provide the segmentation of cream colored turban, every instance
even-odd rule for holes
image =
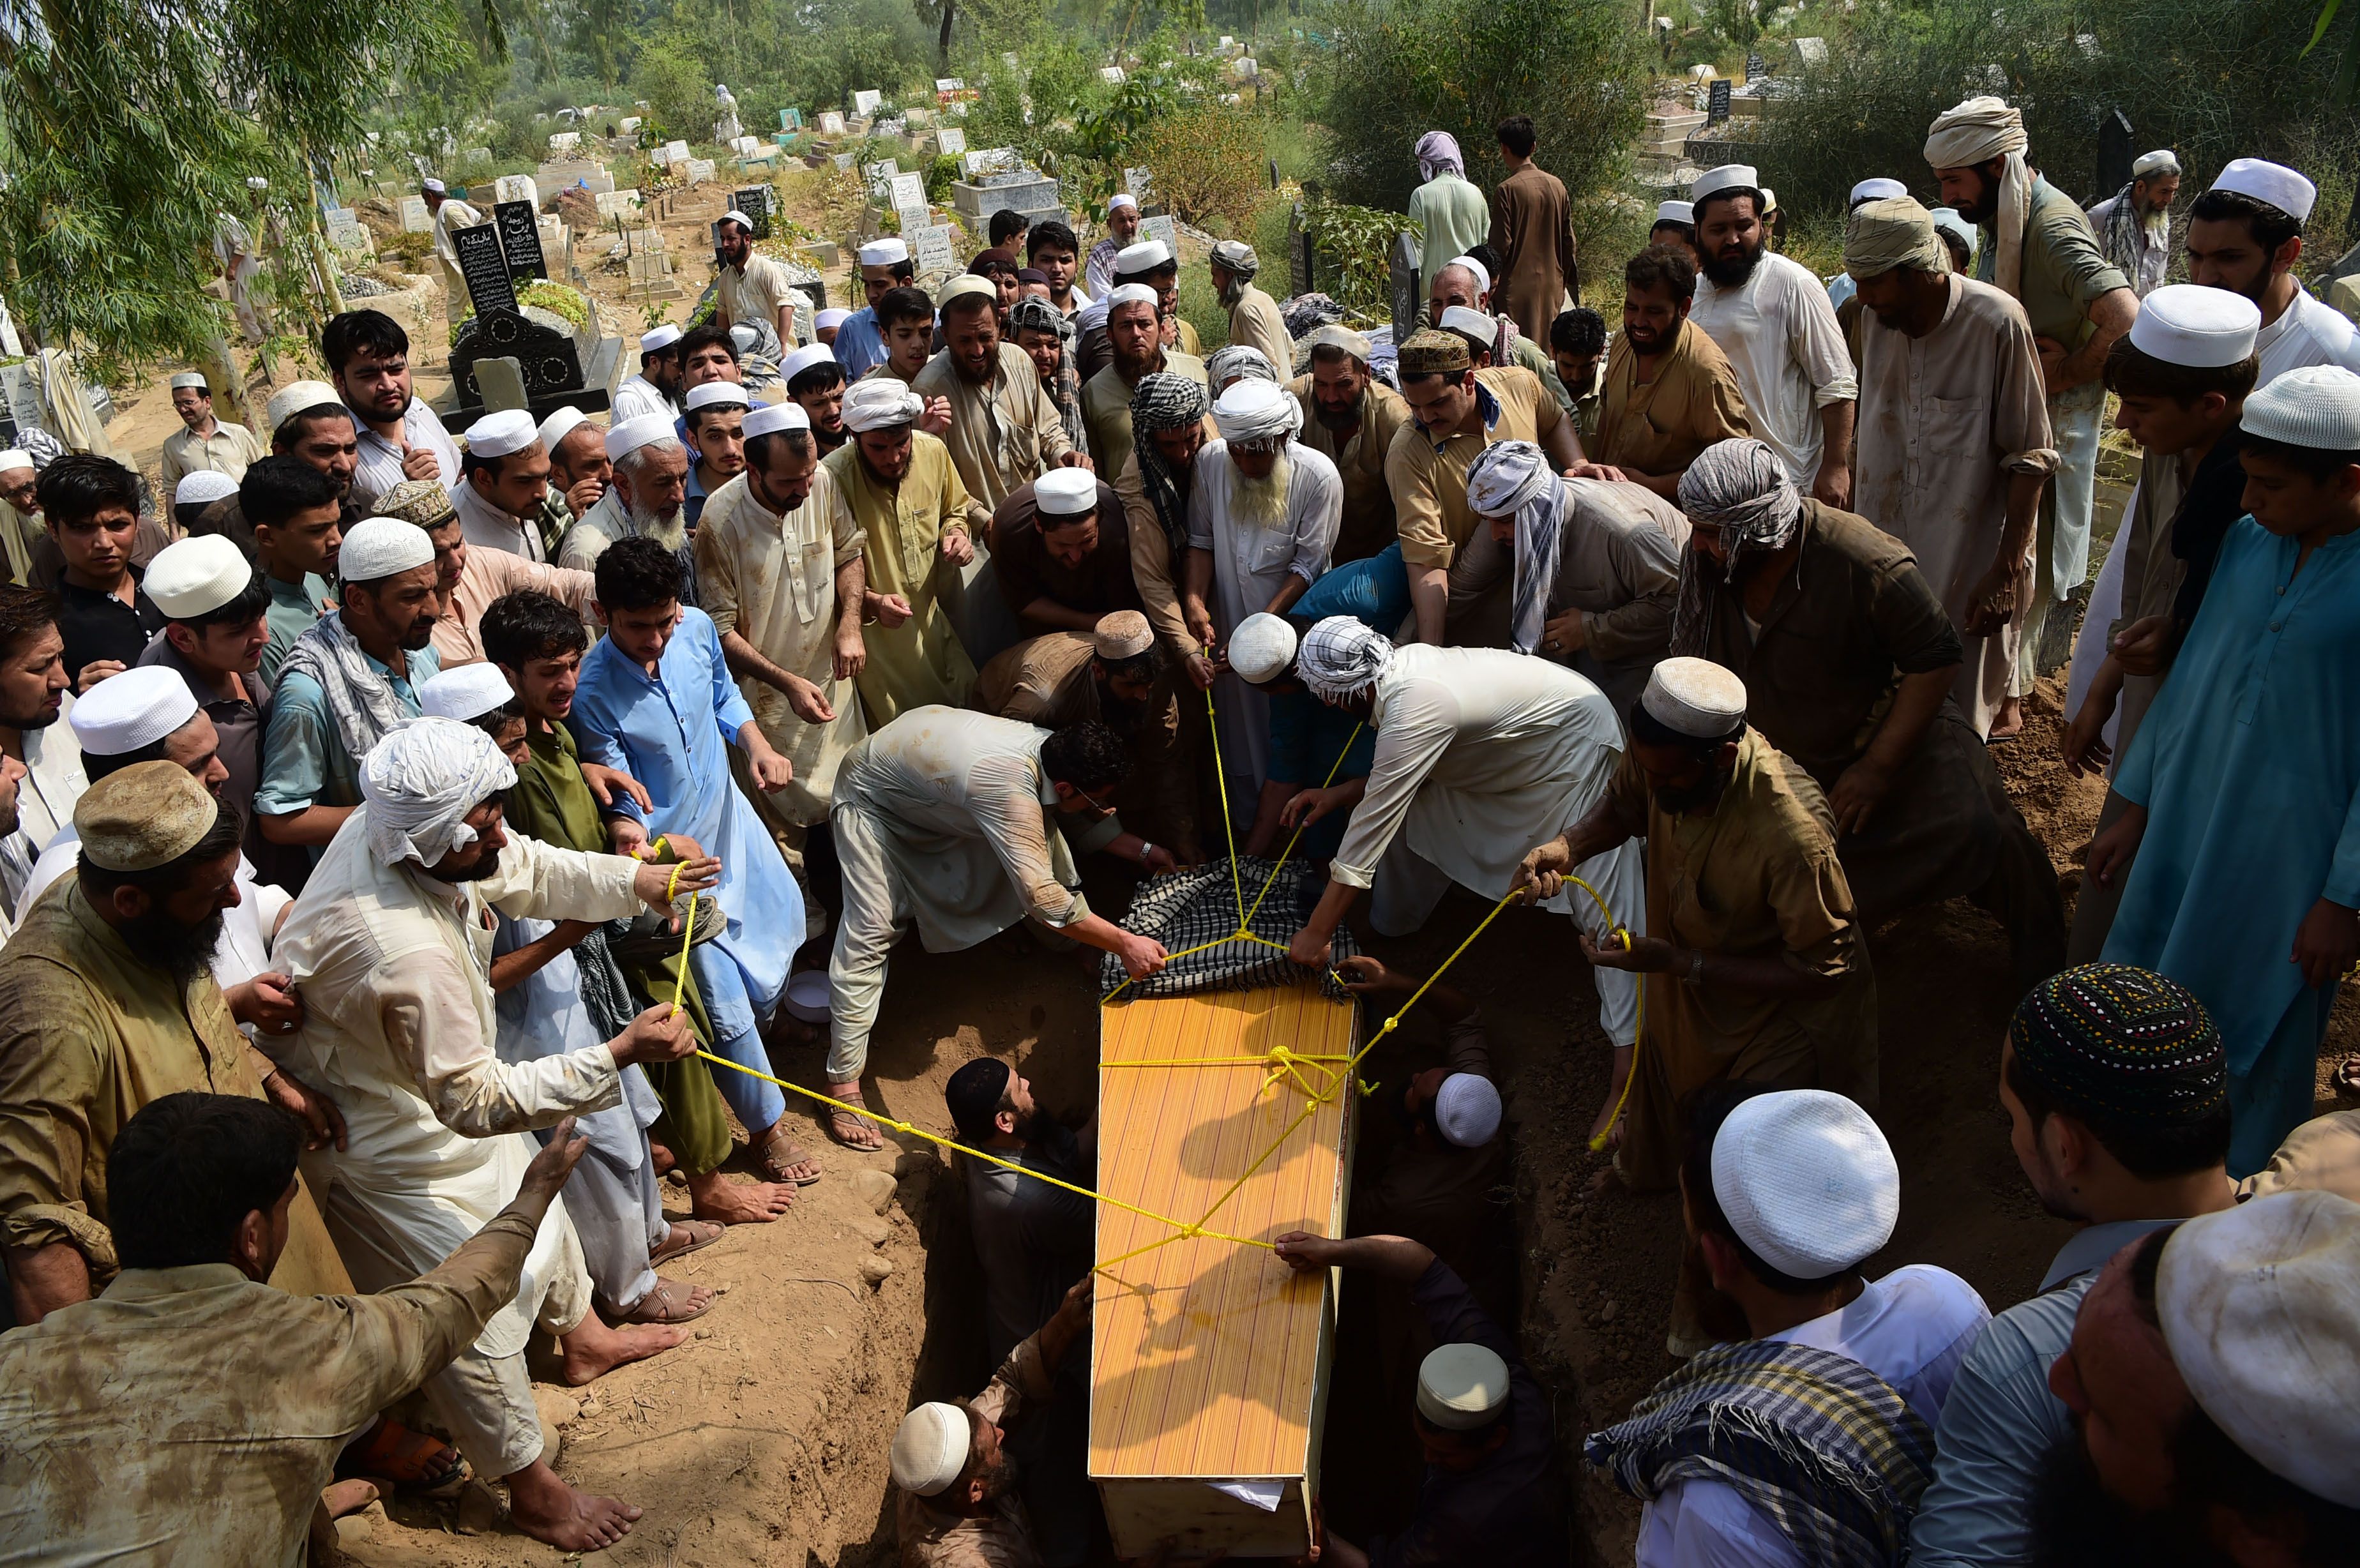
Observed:
[[[1928,211],[1907,195],[1866,201],[1849,215],[1843,253],[1846,271],[1855,279],[1877,277],[1898,267],[1935,275],[1950,271],[1949,247],[1940,239]]]
[[[2023,241],[2031,199],[2032,177],[2025,159],[2028,146],[2020,113],[1997,97],[1979,96],[1963,102],[1938,117],[1931,126],[1923,153],[1935,170],[1976,166],[1998,158],[2005,159],[1994,223],[1998,239],[1993,278],[1998,288],[2020,299]]]

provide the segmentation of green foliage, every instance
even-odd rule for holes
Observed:
[[[668,40],[643,49],[632,71],[632,85],[639,97],[649,103],[650,115],[679,136],[700,144],[708,140],[719,109],[701,60],[690,56],[677,44]]]
[[[1578,202],[1615,184],[1644,115],[1644,41],[1632,7],[1619,0],[1328,0],[1314,26],[1334,36],[1334,48],[1309,66],[1315,115],[1333,142],[1333,192],[1343,200],[1400,212],[1418,181],[1412,148],[1423,133],[1439,128],[1456,136],[1467,158],[1470,179],[1487,185],[1503,174],[1492,130],[1499,119],[1518,112],[1533,116],[1539,135],[1537,161],[1563,180]]]
[[[1312,239],[1322,262],[1319,279],[1324,290],[1348,309],[1376,316],[1390,316],[1390,255],[1395,235],[1406,230],[1423,239],[1422,230],[1396,213],[1324,201],[1305,203],[1304,230]]]

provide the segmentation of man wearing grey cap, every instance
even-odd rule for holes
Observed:
[[[1338,565],[1378,554],[1397,539],[1394,503],[1385,474],[1386,458],[1395,431],[1411,418],[1399,392],[1377,380],[1370,371],[1371,343],[1364,335],[1338,324],[1328,324],[1310,334],[1307,366],[1286,385],[1302,408],[1298,441],[1332,462],[1343,481],[1343,506],[1331,560]]]
[[[170,381],[170,401],[184,428],[168,436],[161,446],[160,474],[165,492],[175,493],[180,480],[192,472],[206,471],[220,473],[234,481],[241,477],[247,464],[263,455],[261,445],[246,427],[215,419],[211,391],[204,376],[192,371],[174,375]]]
[[[1251,246],[1238,240],[1224,240],[1216,245],[1208,261],[1211,279],[1219,300],[1230,311],[1230,344],[1253,348],[1263,354],[1284,376],[1291,372],[1295,359],[1294,345],[1274,299],[1251,281],[1260,268],[1259,257]]]
[[[2133,162],[2130,180],[2114,194],[2090,207],[2085,213],[2107,258],[2130,279],[2133,291],[2142,299],[2164,282],[2171,257],[2169,210],[2180,187],[2183,170],[2175,154],[2169,148],[2148,151]]]

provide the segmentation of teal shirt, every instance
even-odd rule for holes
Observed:
[[[259,670],[265,683],[276,686],[279,667],[298,639],[322,616],[323,604],[333,604],[333,594],[328,583],[317,574],[307,573],[300,586],[287,583],[266,572],[271,599],[265,616],[270,638],[261,657]]]
[[[1487,240],[1490,228],[1490,204],[1481,190],[1464,179],[1445,173],[1417,188],[1409,200],[1407,216],[1420,224],[1424,239],[1420,281],[1421,289],[1430,291],[1432,279],[1438,269]]]
[[[356,759],[346,753],[320,684],[310,676],[298,670],[273,686],[272,710],[265,738],[261,782],[255,795],[254,810],[262,815],[289,815],[316,804],[344,807],[361,804]],[[385,678],[406,713],[415,717],[421,711],[416,689],[440,670],[440,657],[432,647],[406,654],[407,676],[398,676],[373,658],[366,659],[372,671]]]

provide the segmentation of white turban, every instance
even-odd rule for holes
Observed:
[[[1923,154],[1935,170],[1977,166],[1997,158],[2005,158],[1994,223],[1998,248],[1994,257],[1994,282],[2012,297],[2020,297],[2024,233],[2030,208],[2032,178],[2025,158],[2028,145],[2020,113],[1997,97],[1981,96],[1967,100],[1939,116],[1930,127]]]
[[[2174,153],[2169,149],[2158,149],[2143,155],[2133,163],[2132,171],[2133,179],[2143,179],[2162,175],[2178,176],[2183,171]]]
[[[1415,156],[1419,167],[1422,180],[1430,181],[1442,172],[1464,178],[1463,154],[1456,139],[1448,133],[1437,130],[1423,135],[1415,145]]]
[[[854,384],[844,399],[842,416],[846,427],[857,433],[913,423],[923,411],[924,399],[890,375],[866,378]]]
[[[1529,655],[1538,650],[1546,622],[1549,592],[1557,580],[1563,529],[1560,526],[1561,490],[1554,466],[1537,445],[1524,441],[1502,441],[1484,449],[1469,467],[1467,483],[1470,506],[1480,517],[1513,517],[1514,576],[1512,604],[1511,648]]]
[[[916,1496],[932,1497],[946,1490],[967,1465],[973,1432],[965,1409],[944,1401],[930,1401],[912,1410],[902,1418],[890,1446],[889,1463],[894,1483]]]
[[[1318,621],[1302,639],[1296,654],[1297,674],[1310,691],[1323,701],[1338,703],[1368,690],[1384,674],[1393,659],[1393,647],[1390,639],[1353,616],[1337,615]]]
[[[488,735],[471,724],[445,718],[419,717],[395,726],[362,759],[358,779],[366,813],[366,831],[372,852],[388,866],[413,859],[429,867],[477,838],[463,819],[479,805],[515,784],[517,774]]]
[[[1301,406],[1293,395],[1273,381],[1247,378],[1234,383],[1213,403],[1212,414],[1220,436],[1229,442],[1282,441],[1300,430]]]

